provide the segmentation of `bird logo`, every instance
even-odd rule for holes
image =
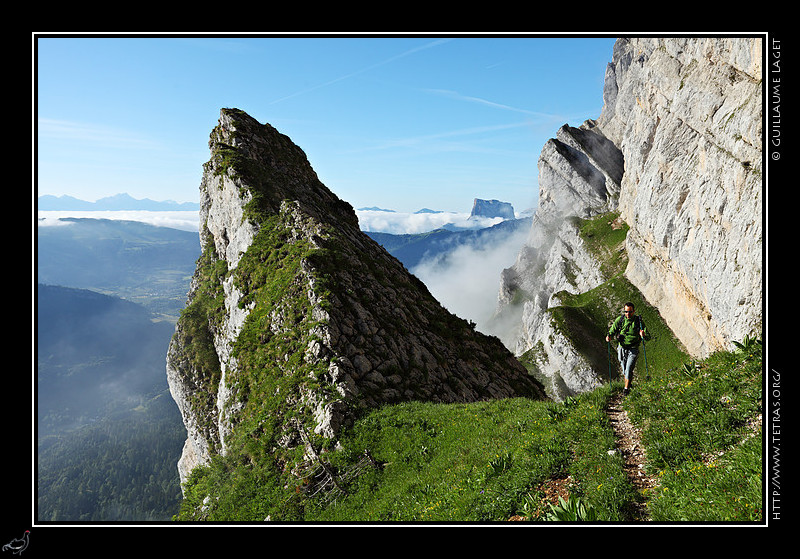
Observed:
[[[29,543],[29,539],[30,531],[26,530],[22,538],[16,538],[11,541],[3,546],[3,551],[10,551],[14,554],[20,555],[27,547]]]

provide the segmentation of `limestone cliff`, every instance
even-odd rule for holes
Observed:
[[[623,177],[619,208],[622,218],[631,225],[627,246],[630,263],[625,273],[661,313],[692,354],[703,356],[718,349],[730,349],[731,343],[762,327],[762,39],[677,39],[634,39],[618,41],[605,83],[609,92],[600,125],[624,153],[626,171]]]
[[[580,294],[623,277],[652,305],[691,355],[701,357],[719,349],[730,349],[731,343],[761,329],[762,285],[762,46],[759,38],[629,38],[617,40],[605,77],[603,112],[596,121],[590,119],[577,128],[566,125],[544,146],[539,161],[539,200],[528,241],[512,267],[504,272],[499,297],[498,319],[513,325],[503,339],[519,355],[529,352],[536,368],[551,380],[556,397],[587,391],[603,380],[603,373],[552,316],[565,293]],[[586,219],[602,215],[628,230],[624,245],[619,247],[624,276],[604,268],[579,231]],[[623,302],[608,300],[608,313],[615,313]]]
[[[514,396],[545,397],[541,388],[499,340],[476,331],[473,326],[446,311],[404,266],[359,229],[355,211],[320,182],[300,148],[268,124],[261,124],[240,110],[223,109],[209,142],[211,157],[205,166],[201,186],[201,254],[185,308],[168,351],[167,372],[171,392],[182,413],[188,434],[179,468],[183,481],[194,467],[234,448],[255,460],[258,453],[301,445],[308,434],[331,438],[363,408],[402,401],[463,402]]]

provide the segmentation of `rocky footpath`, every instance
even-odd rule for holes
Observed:
[[[528,240],[513,266],[502,274],[497,321],[507,328],[503,340],[517,354],[534,351],[538,368],[551,380],[557,397],[581,392],[596,386],[602,375],[552,320],[550,310],[559,305],[558,292],[583,293],[610,279],[578,233],[580,220],[612,212],[630,227],[624,249],[628,264],[624,275],[658,312],[690,354],[701,357],[717,349],[730,349],[731,343],[761,329],[762,297],[762,96],[761,39],[741,38],[626,38],[617,40],[605,77],[603,110],[600,117],[576,128],[565,124],[543,149],[539,159],[539,201]]]
[[[301,150],[281,133],[236,109],[223,109],[209,142],[211,158],[205,166],[201,187],[201,243],[203,248],[184,312],[176,327],[167,358],[167,374],[172,395],[181,410],[188,435],[179,469],[183,481],[194,467],[207,462],[214,453],[226,454],[233,445],[273,448],[300,445],[305,432],[332,439],[363,408],[412,400],[436,402],[463,402],[517,396],[544,398],[543,389],[497,338],[479,333],[473,325],[449,313],[403,265],[359,229],[355,211],[320,182]]]

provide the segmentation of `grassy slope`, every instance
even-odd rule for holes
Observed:
[[[522,400],[495,402],[456,408],[424,405],[382,409],[358,425],[352,439],[353,448],[371,448],[375,457],[388,463],[382,471],[374,470],[363,476],[351,497],[311,517],[341,520],[374,520],[501,521],[516,515],[533,520],[547,518],[546,488],[549,482],[567,479],[570,495],[587,503],[601,521],[630,521],[633,500],[647,500],[653,521],[759,520],[762,515],[760,429],[753,438],[750,424],[761,412],[761,368],[760,345],[745,353],[720,353],[698,367],[683,365],[692,362],[659,314],[622,275],[625,267],[624,242],[628,227],[611,214],[581,223],[582,237],[601,262],[609,281],[584,294],[561,293],[562,306],[550,310],[553,318],[602,373],[611,368],[613,383],[562,404],[529,402]],[[604,409],[613,392],[619,389],[618,366],[603,339],[606,327],[623,304],[631,300],[651,331],[638,366],[637,389],[626,404],[637,423],[643,427],[650,463],[647,471],[663,480],[652,495],[638,495],[627,480],[618,456],[607,452],[614,448],[614,438]],[[703,379],[686,386],[688,371]]]
[[[516,399],[457,406],[414,404],[382,408],[361,421],[344,441],[345,451],[330,458],[331,464],[344,474],[354,467],[361,449],[368,448],[381,467],[369,467],[347,488],[348,494],[337,493],[335,505],[306,507],[304,520],[439,522],[470,521],[480,522],[505,521],[516,515],[532,521],[548,520],[547,486],[565,480],[571,497],[583,500],[601,521],[631,521],[634,501],[645,500],[653,522],[758,521],[763,519],[761,431],[754,421],[761,411],[761,354],[758,346],[750,352],[716,354],[698,366],[689,377],[685,368],[651,371],[651,377],[639,383],[625,404],[636,423],[644,428],[643,438],[650,460],[646,471],[659,479],[661,485],[647,494],[638,494],[627,479],[618,453],[609,454],[615,443],[605,410],[610,396],[621,387],[618,381],[561,404]],[[322,504],[322,493],[309,502]]]
[[[505,521],[516,515],[529,520],[545,520],[551,510],[547,502],[548,487],[562,481],[572,497],[582,499],[601,521],[629,521],[634,500],[646,499],[653,521],[758,520],[762,519],[760,427],[751,425],[762,409],[760,344],[744,352],[718,354],[699,364],[684,366],[690,361],[665,325],[620,274],[624,266],[618,249],[626,231],[611,227],[612,220],[603,218],[583,224],[584,236],[605,259],[611,280],[588,293],[563,298],[564,305],[556,313],[566,325],[580,319],[583,339],[594,339],[625,300],[633,299],[651,331],[645,372],[637,377],[636,389],[625,403],[632,417],[642,428],[649,458],[648,472],[659,477],[661,485],[650,494],[641,495],[628,483],[619,454],[610,452],[616,442],[604,408],[613,393],[621,388],[617,379],[589,394],[560,403],[513,399],[479,403],[445,405],[414,403],[382,407],[364,416],[341,438],[341,451],[323,454],[323,460],[339,485],[322,486],[324,471],[276,479],[266,471],[254,472],[232,459],[216,459],[209,468],[198,469],[181,519],[262,521],[268,515],[272,521],[358,522],[416,522]],[[199,502],[210,492],[216,497],[199,517]],[[605,368],[603,341],[593,358]],[[374,460],[374,465],[364,461],[365,449]]]
[[[603,408],[611,390],[606,389],[564,404],[512,399],[465,405],[438,405],[417,403],[377,410],[360,422],[346,440],[347,449],[367,448],[380,464],[379,468],[368,468],[350,488],[350,493],[334,506],[307,509],[306,519],[341,521],[429,521],[444,522],[467,521],[504,521],[515,515],[542,519],[546,513],[545,498],[548,482],[560,479],[572,485],[573,491],[590,499],[607,519],[623,520],[629,502],[636,497],[625,478],[620,457],[606,453],[615,443]],[[354,459],[343,453],[335,457],[343,472]]]
[[[612,213],[581,222],[581,235],[589,249],[601,263],[601,268],[608,281],[585,293],[579,294],[560,292],[559,297],[562,305],[548,310],[556,323],[585,355],[595,369],[603,374],[605,380],[619,380],[619,366],[616,359],[616,344],[605,342],[605,336],[611,323],[620,313],[625,303],[632,302],[647,328],[648,334],[636,368],[637,380],[646,380],[650,375],[650,369],[654,372],[663,371],[689,360],[689,356],[661,317],[657,308],[651,306],[623,274],[627,263],[624,245],[628,227]]]

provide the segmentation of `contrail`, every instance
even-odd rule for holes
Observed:
[[[480,104],[504,110],[516,112],[547,119],[558,119],[563,118],[558,115],[539,112],[515,107],[495,102],[485,99],[477,97],[464,95],[454,91],[438,89],[429,89],[427,91],[454,99]]]
[[[268,104],[274,104],[326,87],[353,77],[407,56],[426,49],[435,47],[450,41],[454,39],[440,39],[414,48],[399,54],[377,63],[329,81],[283,97]]]

